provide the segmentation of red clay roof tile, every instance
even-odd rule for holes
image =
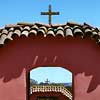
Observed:
[[[38,36],[39,33],[42,33],[44,37],[49,36],[47,35],[51,35],[55,37],[58,35],[62,35],[60,36],[64,37],[70,36],[75,37],[77,35],[81,36],[81,38],[85,37],[84,38],[89,35],[90,37],[95,39],[97,41],[95,42],[100,42],[100,30],[97,28],[95,28],[85,23],[83,25],[71,22],[66,23],[68,24],[61,24],[53,25],[45,24],[37,23],[33,24],[29,23],[19,23],[15,25],[6,25],[4,28],[0,29],[0,44],[4,44],[4,41],[7,39],[13,40],[12,37],[13,34],[17,34],[18,36],[25,35],[28,37],[29,34],[31,33]]]

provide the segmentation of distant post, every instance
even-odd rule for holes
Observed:
[[[48,83],[50,82],[47,78],[45,82],[46,84],[50,84]]]

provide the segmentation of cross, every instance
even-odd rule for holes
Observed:
[[[45,82],[46,83],[48,84],[50,82],[47,78]]]
[[[48,15],[49,17],[49,23],[51,26],[52,16],[53,15],[59,15],[59,12],[52,12],[52,9],[50,4],[49,7],[48,12],[41,12],[41,15]]]

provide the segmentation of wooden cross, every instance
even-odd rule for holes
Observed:
[[[41,12],[41,15],[48,15],[49,17],[49,23],[51,26],[52,16],[53,15],[59,15],[59,12],[52,12],[52,9],[50,4],[49,7],[48,12]]]

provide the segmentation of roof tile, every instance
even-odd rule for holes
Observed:
[[[97,43],[97,41],[100,42],[100,30],[97,28],[95,28],[85,23],[83,25],[81,24],[76,23],[72,22],[68,22],[67,24],[61,24],[53,25],[45,24],[37,23],[33,24],[29,23],[19,23],[15,25],[6,25],[4,28],[0,29],[0,44],[4,44],[4,41],[7,39],[13,40],[12,37],[13,34],[17,34],[19,36],[24,35],[28,37],[30,33],[31,34],[35,34],[33,35],[38,36],[40,34],[42,34],[42,36],[46,37],[50,35],[55,37],[59,35],[63,37],[69,37],[67,36],[76,37],[74,36],[78,35],[85,38],[86,36],[90,36],[90,38],[94,38],[96,41]]]

